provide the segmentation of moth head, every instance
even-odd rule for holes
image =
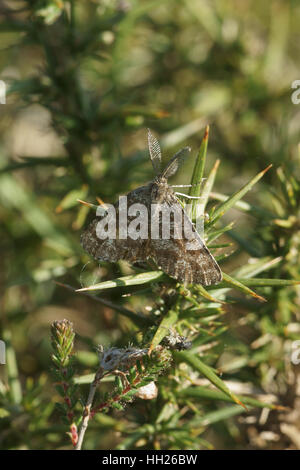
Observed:
[[[168,186],[168,184],[167,179],[161,176],[154,178],[152,189],[151,191],[151,195],[152,199],[157,199],[155,200],[164,199],[164,195]]]

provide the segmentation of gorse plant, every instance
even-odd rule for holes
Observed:
[[[291,103],[291,86],[298,68],[298,27],[300,10],[297,2],[252,2],[248,17],[247,2],[184,0],[84,0],[25,0],[18,4],[8,0],[0,8],[0,80],[6,84],[6,105],[0,103],[0,200],[1,302],[0,339],[6,343],[6,365],[0,365],[0,447],[6,449],[106,449],[299,448],[299,372],[297,342],[300,338],[299,295],[299,137],[298,107]],[[188,195],[201,198],[201,203],[188,208],[190,219],[204,219],[204,240],[223,271],[223,282],[214,286],[181,285],[150,262],[137,265],[122,262],[97,264],[80,248],[80,234],[99,205],[79,204],[78,200],[115,203],[119,195],[128,193],[153,178],[144,142],[148,126],[157,133],[166,156],[187,145],[200,151],[190,156],[174,184],[193,183]],[[208,130],[202,135],[206,123],[213,123],[207,160]],[[118,358],[119,363],[109,363],[110,353]]]
[[[146,316],[132,312],[130,319],[140,327],[144,320],[144,325],[137,336],[133,331],[132,339],[138,347],[116,348],[112,347],[103,352],[99,367],[92,382],[89,394],[82,416],[77,423],[80,427],[78,442],[74,442],[77,449],[81,448],[89,419],[99,412],[104,412],[112,408],[123,411],[123,403],[131,401],[138,389],[150,382],[156,382],[163,396],[171,396],[174,409],[162,429],[158,433],[156,425],[160,423],[160,417],[168,402],[161,398],[155,407],[158,419],[152,429],[154,433],[145,439],[143,432],[133,430],[134,438],[127,441],[133,446],[142,439],[143,447],[148,448],[155,435],[159,434],[158,443],[171,447],[179,445],[177,435],[181,436],[180,448],[198,447],[199,441],[191,437],[196,423],[200,426],[197,435],[202,433],[198,414],[193,405],[186,402],[182,412],[182,402],[203,397],[214,400],[230,400],[233,405],[220,411],[220,419],[247,411],[249,407],[265,407],[271,409],[282,409],[280,405],[257,400],[253,397],[237,396],[220,377],[214,366],[220,352],[220,345],[224,344],[228,335],[228,328],[223,318],[226,308],[232,305],[237,306],[242,300],[232,297],[231,290],[238,290],[255,302],[266,302],[265,298],[253,291],[252,287],[266,287],[295,285],[298,281],[254,277],[259,273],[267,271],[273,266],[270,260],[257,261],[244,266],[229,275],[223,272],[223,281],[216,285],[204,288],[202,285],[192,284],[185,287],[158,270],[153,271],[139,266],[133,274],[79,289],[79,292],[101,291],[142,285],[156,293],[159,309],[155,304]],[[225,198],[223,202],[211,208],[206,219],[205,235],[209,248],[215,251],[230,247],[229,243],[216,243],[216,239],[222,236],[231,228],[231,224],[223,225],[221,217],[241,199],[265,173],[271,167],[268,167],[232,195]],[[204,175],[208,135],[207,128],[197,156],[192,178],[190,192],[199,196],[201,201],[200,210],[204,212],[213,186],[217,165],[213,167],[201,190],[198,183]],[[163,377],[159,377],[163,370],[170,367],[170,353],[162,342],[172,329],[193,339],[190,351],[178,351],[173,353],[174,367],[171,378],[167,369]],[[100,404],[93,405],[97,387],[107,374],[117,374],[114,390],[103,397]],[[197,384],[202,375],[220,391]],[[201,215],[195,199],[191,218]],[[168,434],[168,423],[172,423],[171,428],[178,427],[176,432]],[[216,256],[221,265],[226,258],[226,254]],[[127,448],[126,440],[120,444],[120,448]],[[68,346],[71,342],[66,338],[62,341]],[[156,395],[149,397],[156,401]]]

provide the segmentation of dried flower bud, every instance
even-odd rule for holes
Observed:
[[[148,384],[144,386],[139,388],[136,394],[136,396],[144,400],[150,400],[156,398],[158,394],[158,390],[156,385],[153,381]]]
[[[116,348],[114,347],[104,350],[102,346],[98,346],[98,350],[100,362],[100,366],[107,371],[112,371],[117,369],[122,370],[127,370],[140,358],[146,355],[148,351],[147,349],[142,349],[136,348],[131,346],[126,348]]]

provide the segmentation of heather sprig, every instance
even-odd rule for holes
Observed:
[[[51,358],[54,364],[53,375],[56,381],[55,386],[56,390],[63,400],[63,403],[56,403],[56,405],[64,422],[70,426],[70,435],[73,446],[76,445],[78,438],[77,433],[75,408],[78,400],[77,393],[77,386],[74,382],[74,375],[75,373],[73,352],[75,333],[73,329],[73,323],[65,319],[60,321],[54,321],[51,326],[51,341],[53,352]]]

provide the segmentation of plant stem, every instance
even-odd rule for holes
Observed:
[[[87,429],[90,417],[90,413],[94,398],[97,386],[100,381],[104,375],[104,371],[102,367],[100,367],[97,371],[94,379],[92,383],[91,384],[87,401],[84,409],[82,422],[80,428],[78,436],[78,441],[76,445],[75,450],[81,450],[82,445],[85,433]]]

